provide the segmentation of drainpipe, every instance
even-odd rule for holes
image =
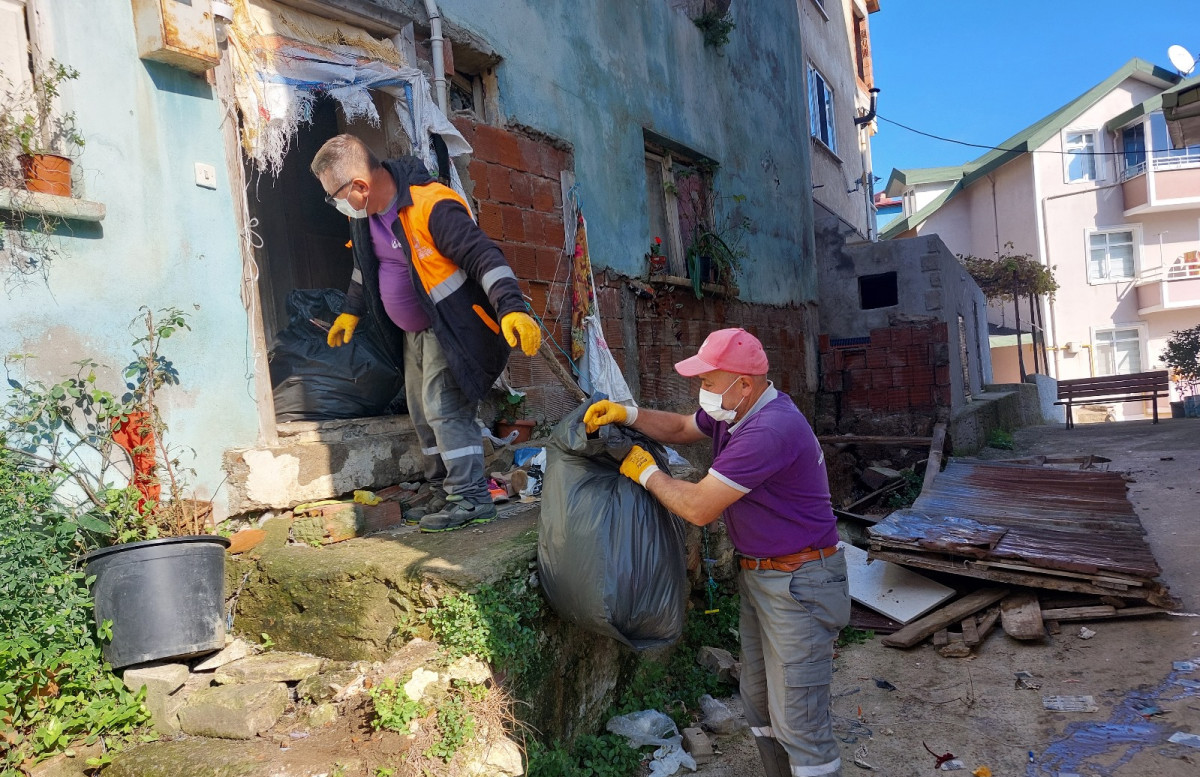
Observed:
[[[431,33],[431,54],[433,62],[435,94],[437,102],[443,114],[448,115],[448,95],[444,59],[442,27],[442,17],[438,9],[436,0],[423,0],[430,21]]]
[[[873,171],[867,169],[866,147],[869,142],[869,136],[865,142],[860,137],[860,159],[863,172],[863,187],[865,203],[865,214],[868,240],[877,241],[876,228],[876,223],[873,217],[873,191],[874,182]],[[870,105],[868,113],[863,116],[854,118],[854,125],[859,129],[865,131],[870,122],[875,118],[877,106],[877,96],[880,91],[877,87],[870,88]]]

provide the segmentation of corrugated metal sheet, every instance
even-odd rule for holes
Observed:
[[[1088,575],[1109,575],[1151,580],[1161,572],[1146,541],[1142,525],[1126,495],[1126,482],[1120,473],[1058,470],[1016,465],[958,461],[950,464],[919,497],[911,509],[895,512],[869,530],[872,540],[888,547],[938,553],[990,561],[1018,563],[1025,566]]]

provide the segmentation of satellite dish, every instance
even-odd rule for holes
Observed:
[[[1196,65],[1196,60],[1182,45],[1173,45],[1168,48],[1168,58],[1181,74],[1186,75],[1190,74]]]

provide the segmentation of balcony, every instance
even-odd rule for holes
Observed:
[[[1124,216],[1133,216],[1146,213],[1200,208],[1200,152],[1191,146],[1186,153],[1172,152],[1154,152],[1151,158],[1127,165],[1121,175],[1124,200]]]
[[[1200,307],[1200,251],[1189,251],[1169,266],[1149,268],[1141,273],[1135,285],[1140,315],[1144,315]]]

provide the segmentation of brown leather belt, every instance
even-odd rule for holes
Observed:
[[[739,557],[739,563],[742,568],[752,570],[762,569],[789,572],[794,571],[804,564],[812,561],[829,557],[838,551],[837,545],[820,549],[806,549],[799,552],[783,556],[768,558],[761,558]]]

